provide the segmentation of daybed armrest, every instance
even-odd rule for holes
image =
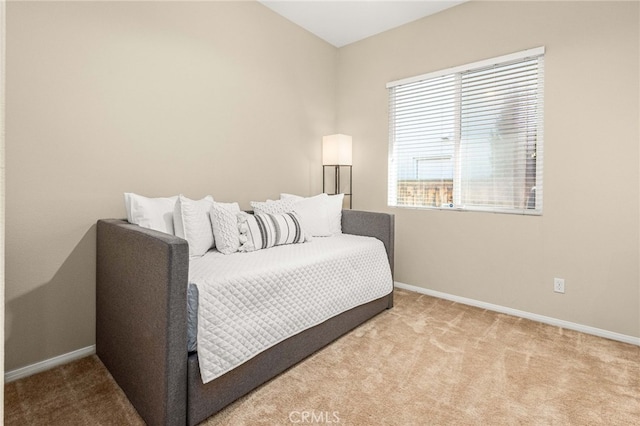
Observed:
[[[394,230],[395,223],[393,214],[352,210],[342,210],[342,230],[344,233],[357,235],[368,236],[377,238],[383,242],[388,255],[391,270],[393,275],[394,267]]]
[[[186,417],[187,374],[186,351],[186,300],[188,276],[188,245],[185,240],[171,235],[139,227],[122,220],[99,220],[97,226],[96,324],[96,350],[99,357],[143,418],[150,425],[167,425],[184,424]]]
[[[387,252],[391,271],[393,278],[394,272],[394,247],[395,219],[393,214],[377,212],[372,212],[352,210],[342,210],[342,233],[374,237],[382,241]],[[393,307],[393,302],[390,297],[389,307]]]

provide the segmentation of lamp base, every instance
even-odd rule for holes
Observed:
[[[323,165],[323,192],[329,195],[334,195],[343,193],[346,199],[348,199],[348,208],[352,210],[352,166],[348,165]],[[348,173],[348,180],[346,183],[344,178]],[[334,191],[330,194],[328,190]]]

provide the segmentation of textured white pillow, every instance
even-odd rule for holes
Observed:
[[[173,216],[176,236],[186,239],[189,244],[189,251],[190,257],[196,257],[204,255],[208,250],[214,246],[214,240],[212,227],[209,212],[214,202],[212,197],[208,196],[200,200],[192,200],[180,194],[176,202]]]
[[[335,195],[329,195],[324,199],[329,223],[329,231],[331,235],[342,234],[341,219],[341,215],[343,204],[344,194],[337,194]],[[305,198],[297,195],[282,193],[280,196],[281,200],[294,200],[299,201]]]
[[[240,239],[241,245],[238,251],[247,252],[269,248],[277,245],[303,243],[305,240],[305,234],[302,224],[295,212],[291,212],[280,214],[256,214],[252,215],[242,212],[237,214],[238,226],[240,233]]]
[[[133,193],[124,193],[125,206],[127,215],[127,219],[130,223],[138,225],[142,227],[152,229],[174,235],[173,213],[175,204],[179,196],[175,196],[164,198],[149,198]]]
[[[231,254],[236,252],[240,246],[238,225],[237,220],[237,214],[241,212],[238,203],[222,203],[214,202],[209,213],[214,236],[215,244],[217,250],[224,254]]]
[[[289,212],[293,211],[293,207],[296,200],[290,199],[285,199],[283,200],[268,200],[264,202],[258,202],[252,201],[250,204],[256,214],[280,214]]]

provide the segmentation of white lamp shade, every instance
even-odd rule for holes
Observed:
[[[333,134],[335,135],[323,136],[323,165],[352,165],[352,137],[344,134]]]

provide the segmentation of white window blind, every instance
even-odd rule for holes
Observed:
[[[541,47],[476,63],[389,83],[389,177],[388,202],[389,206],[490,211],[503,213],[542,214],[542,199],[544,48]]]

